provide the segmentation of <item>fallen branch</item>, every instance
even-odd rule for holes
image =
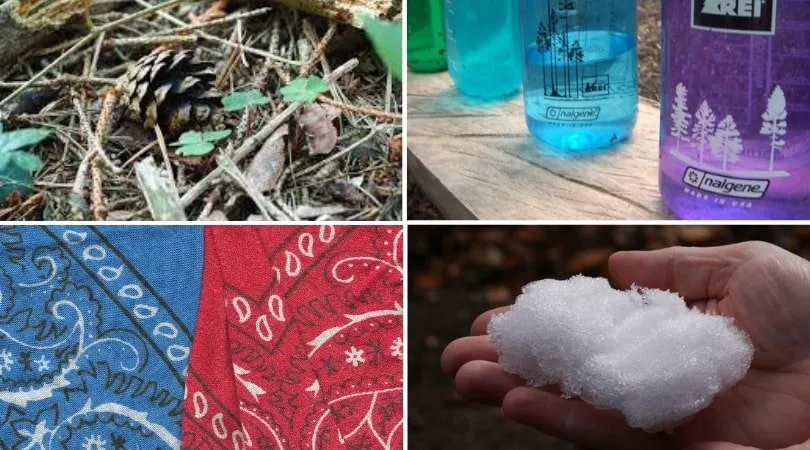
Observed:
[[[76,18],[89,13],[90,2],[86,0],[10,0],[0,5],[0,40],[3,44],[0,48],[0,66],[4,67],[15,64],[19,57],[57,36],[59,32],[69,25],[77,23]]]
[[[278,3],[314,14],[322,16],[358,27],[362,26],[362,15],[366,14],[376,17],[391,19],[401,13],[401,1],[393,0],[264,0],[267,4]]]

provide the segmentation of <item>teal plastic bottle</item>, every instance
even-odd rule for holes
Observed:
[[[516,94],[520,89],[522,81],[522,64],[518,10],[518,0],[446,0],[446,25],[449,71],[452,78],[462,93],[468,96],[486,99],[500,98]]]

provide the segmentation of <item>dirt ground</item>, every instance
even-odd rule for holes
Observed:
[[[0,195],[0,220],[204,220],[208,221],[331,220],[400,220],[402,215],[401,156],[401,83],[391,75],[363,30],[267,1],[201,0],[159,3],[151,0],[60,1],[79,11],[94,28],[68,21],[47,39],[0,71],[0,121],[7,131],[38,127],[50,133],[49,138],[27,150],[28,166],[38,159],[34,180],[16,180],[21,195]],[[0,178],[13,176],[3,162]],[[45,6],[50,0],[35,0]]]
[[[660,0],[639,0],[638,13],[638,47],[639,69],[639,92],[641,96],[655,101],[659,100],[660,59],[661,5]],[[414,220],[444,220],[443,216],[431,202],[419,186],[411,182],[408,191],[408,218]]]
[[[524,284],[542,278],[566,278],[579,273],[594,276],[607,276],[607,257],[616,250],[661,248],[676,245],[719,245],[757,239],[771,242],[810,259],[810,227],[713,227],[597,226],[469,227],[411,226],[409,230],[409,374],[409,447],[424,450],[456,448],[461,449],[571,449],[571,445],[551,438],[538,431],[506,421],[497,409],[466,402],[454,392],[452,381],[439,369],[439,357],[444,347],[452,340],[466,335],[474,318],[486,310],[510,304]]]

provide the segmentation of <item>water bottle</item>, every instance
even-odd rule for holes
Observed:
[[[629,138],[636,121],[638,104],[637,83],[636,20],[636,0],[523,0],[520,11],[524,65],[524,94],[526,118],[531,134],[542,142],[560,150],[573,151],[594,150],[613,146]]]
[[[663,26],[660,161],[660,188],[666,204],[678,217],[686,219],[810,219],[810,0],[671,0],[663,2],[662,19]]]
[[[437,72],[447,69],[447,58],[445,32],[444,0],[408,0],[407,35],[408,67],[415,72]]]
[[[446,24],[449,70],[451,76],[461,92],[468,96],[486,99],[502,98],[516,93],[520,90],[522,69],[519,41],[518,20],[518,0],[446,0]]]

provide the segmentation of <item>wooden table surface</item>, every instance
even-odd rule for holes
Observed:
[[[658,105],[643,99],[639,106],[639,118],[632,140],[617,149],[594,156],[564,158],[531,140],[525,124],[522,96],[503,102],[481,104],[461,97],[446,72],[438,74],[408,74],[408,173],[448,219],[467,220],[594,220],[671,219],[661,199],[658,187],[658,156],[659,112]]]

